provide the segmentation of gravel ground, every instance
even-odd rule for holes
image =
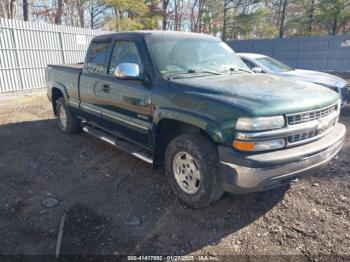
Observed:
[[[190,255],[302,255],[307,257],[321,255],[343,255],[350,258],[350,166],[349,162],[350,136],[349,131],[342,151],[322,172],[301,179],[287,188],[281,188],[266,192],[243,195],[225,194],[222,200],[203,210],[193,210],[179,203],[171,192],[162,170],[154,171],[149,165],[126,154],[101,141],[83,133],[71,136],[62,134],[57,127],[51,111],[51,107],[43,91],[0,95],[0,254],[54,254],[60,219],[64,213],[66,217],[61,254],[101,254]],[[341,122],[350,130],[350,104],[342,110]],[[58,204],[50,208],[44,206],[42,201],[49,198],[58,199]]]

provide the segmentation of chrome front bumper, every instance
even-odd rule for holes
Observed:
[[[266,190],[289,182],[296,177],[316,171],[327,163],[338,153],[342,146],[346,130],[344,125],[339,123],[323,137],[316,141],[303,145],[271,152],[256,154],[247,154],[238,152],[228,147],[219,147],[220,169],[220,179],[222,186],[225,191],[236,193],[242,193]]]

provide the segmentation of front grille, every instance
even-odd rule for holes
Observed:
[[[292,135],[288,137],[288,143],[293,143],[308,139],[316,136],[321,133],[317,130],[315,130],[313,131],[307,132],[299,134]]]
[[[286,115],[288,125],[283,128],[264,131],[260,131],[254,132],[250,131],[244,132],[237,132],[235,136],[237,140],[254,141],[278,139],[284,139],[286,143],[286,147],[291,147],[315,141],[322,138],[330,132],[337,123],[339,115],[339,100],[338,103],[316,110]]]
[[[293,125],[311,121],[319,119],[329,115],[334,112],[337,111],[337,105],[333,105],[322,109],[306,112],[289,115],[287,115],[287,119],[288,125]]]
[[[322,134],[329,130],[329,129],[335,125],[336,121],[335,118],[333,121],[329,122],[327,126],[326,126],[321,129],[317,129],[310,131],[305,132],[291,135],[287,137],[288,144],[292,144],[300,141],[309,140],[313,140],[311,139]]]
[[[341,88],[341,98],[342,104],[346,102],[348,94],[348,86],[343,86],[345,87]]]

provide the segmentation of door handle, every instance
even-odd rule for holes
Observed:
[[[104,84],[102,87],[102,91],[107,92],[109,92],[110,86],[108,84]]]

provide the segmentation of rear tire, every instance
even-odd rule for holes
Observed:
[[[196,208],[203,208],[220,199],[224,193],[218,183],[217,177],[218,173],[218,157],[216,148],[214,143],[207,138],[199,134],[184,134],[171,141],[166,150],[165,157],[165,172],[169,183],[174,193],[182,202],[191,207]]]
[[[58,124],[62,132],[69,134],[77,133],[77,132],[81,131],[81,121],[71,113],[68,107],[65,102],[64,98],[62,97],[56,101],[56,108]]]

